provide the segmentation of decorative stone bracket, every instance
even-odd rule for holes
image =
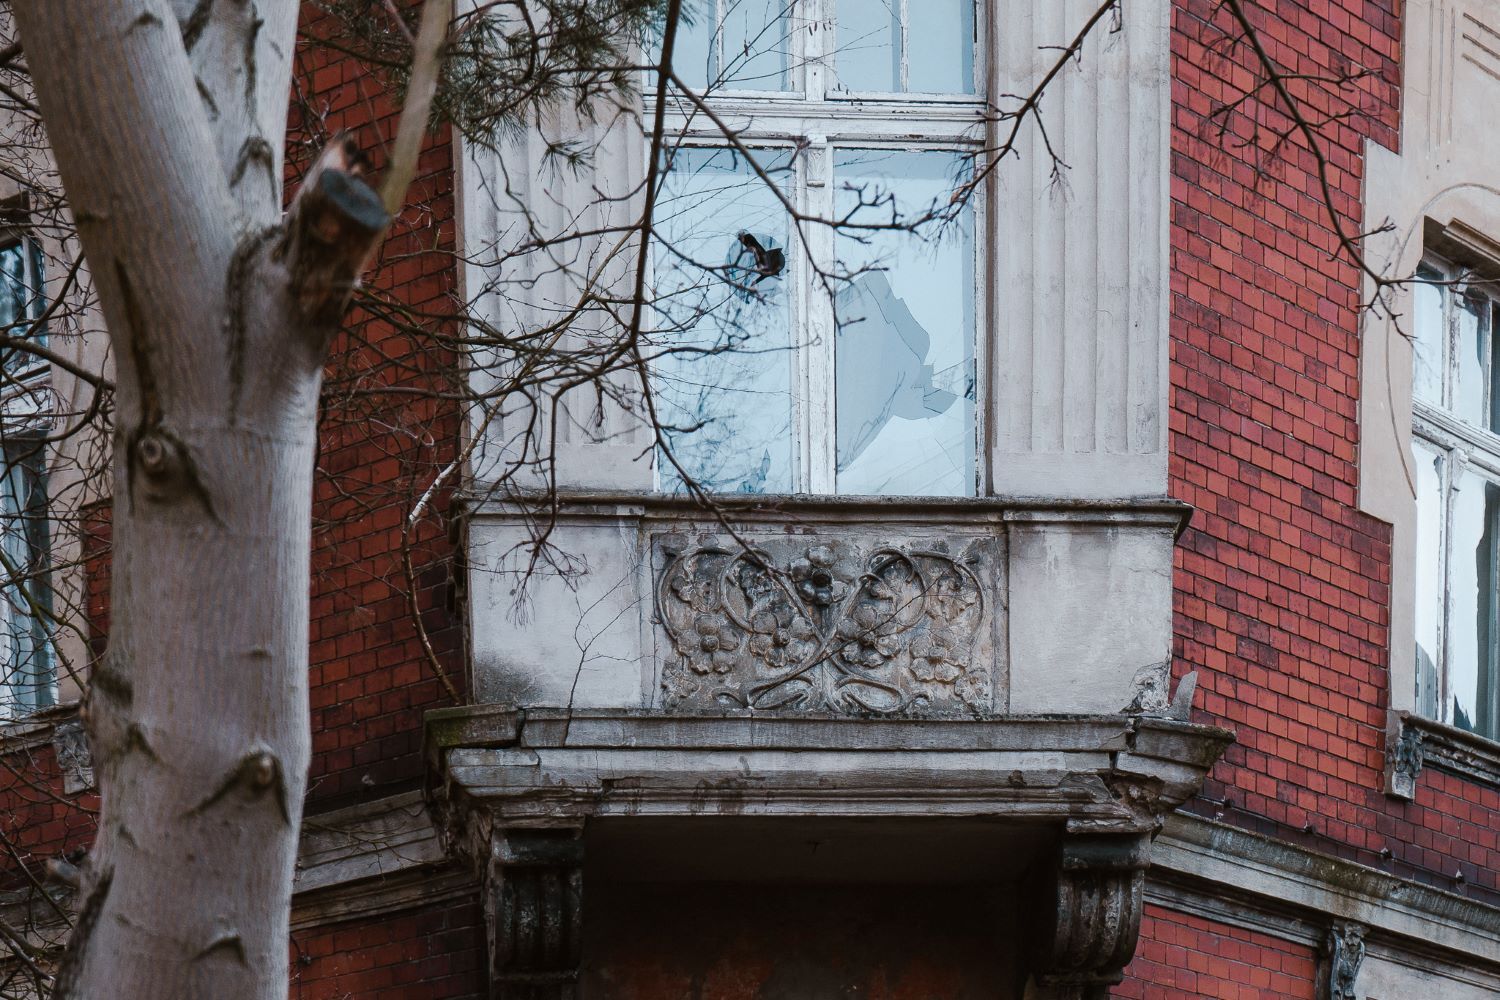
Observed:
[[[1325,939],[1322,957],[1325,965],[1320,1000],[1359,1000],[1356,988],[1359,973],[1365,954],[1365,937],[1367,929],[1364,925],[1349,921],[1338,921],[1331,926]]]
[[[1500,787],[1500,743],[1469,732],[1406,712],[1392,712],[1388,727],[1386,765],[1386,795],[1410,801],[1415,797],[1418,777],[1425,767],[1432,767],[1495,787]]]
[[[52,740],[60,771],[63,777],[64,793],[68,795],[76,794],[94,787],[95,782],[92,757],[88,739],[81,721],[73,720],[60,723],[55,727]]]
[[[1050,887],[1050,914],[1034,952],[1035,981],[1057,1000],[1091,1000],[1108,997],[1108,985],[1119,983],[1136,947],[1142,912],[1144,874],[1150,863],[1150,837],[1070,833],[1061,843],[1056,871]]]
[[[575,999],[582,944],[583,888],[583,843],[581,826],[558,828],[493,828],[484,873],[484,907],[488,940],[491,1000],[571,1000]]]

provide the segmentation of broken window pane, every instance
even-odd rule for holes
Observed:
[[[1500,638],[1497,628],[1497,543],[1500,532],[1500,488],[1470,468],[1460,474],[1453,500],[1451,565],[1449,598],[1450,654],[1448,673],[1452,724],[1460,728],[1492,737],[1500,735],[1496,714],[1496,643]]]
[[[790,47],[789,0],[710,0],[696,5],[685,5],[674,42],[673,69],[688,86],[699,90],[714,89],[773,91],[786,89]],[[660,38],[654,40],[652,51],[659,55]]]
[[[837,271],[851,276],[836,298],[837,333],[835,366],[837,487],[842,493],[902,495],[972,495],[975,488],[975,399],[973,346],[975,318],[973,209],[967,207],[952,224],[924,224],[916,234],[899,229],[842,229],[837,240]],[[944,206],[968,160],[961,154],[943,151],[842,150],[835,154],[836,216],[858,226],[913,222],[935,205]]]
[[[1415,399],[1441,407],[1446,333],[1443,311],[1444,290],[1441,286],[1422,282],[1441,281],[1441,274],[1425,267],[1418,272],[1419,282],[1413,288],[1413,390]]]
[[[653,392],[673,455],[702,487],[723,492],[791,492],[793,487],[791,296],[787,286],[788,220],[781,202],[734,149],[677,149],[659,196],[652,259],[657,333],[652,337]],[[790,155],[784,151],[757,150],[761,166],[774,177],[790,179]],[[662,455],[658,462],[663,489],[681,489],[681,478]]]
[[[1414,440],[1412,449],[1417,507],[1416,542],[1415,595],[1416,675],[1418,710],[1428,718],[1436,718],[1438,708],[1437,685],[1443,593],[1441,520],[1442,516],[1442,472],[1443,456]]]

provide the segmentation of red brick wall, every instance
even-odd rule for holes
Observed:
[[[488,995],[485,980],[486,957],[482,916],[477,902],[448,902],[404,913],[335,924],[293,933],[291,948],[292,981],[289,1000],[451,1000],[483,1000]]]
[[[1229,119],[1230,135],[1218,136],[1211,111],[1237,98],[1252,77],[1244,46],[1225,59],[1224,35],[1235,30],[1213,0],[1177,0],[1173,32],[1171,428],[1171,491],[1198,509],[1177,553],[1175,620],[1177,671],[1201,670],[1197,720],[1235,728],[1239,739],[1212,774],[1196,810],[1376,865],[1383,847],[1395,855],[1387,870],[1476,895],[1499,890],[1500,858],[1491,829],[1500,821],[1497,796],[1427,770],[1417,802],[1406,805],[1383,796],[1391,557],[1389,528],[1357,511],[1361,278],[1353,262],[1334,253],[1336,240],[1306,146],[1295,142],[1272,152],[1270,135],[1288,122],[1275,108],[1253,102]],[[1360,232],[1365,141],[1394,146],[1398,118],[1399,0],[1258,1],[1247,6],[1273,59],[1293,72],[1329,75],[1362,66],[1372,74],[1334,95],[1294,83],[1317,115],[1357,108],[1365,113],[1320,128],[1342,227]],[[1450,877],[1466,865],[1463,887]]]
[[[315,809],[414,783],[421,777],[421,719],[423,710],[452,702],[422,643],[409,605],[402,527],[413,504],[457,451],[459,420],[456,404],[410,391],[444,392],[452,389],[453,355],[440,346],[434,333],[450,333],[456,284],[453,144],[446,128],[427,139],[405,212],[388,237],[370,282],[384,318],[357,308],[333,345],[326,383],[314,507],[313,583],[310,649],[314,752],[308,796]],[[306,7],[289,138],[289,173],[295,176],[335,133],[348,129],[381,167],[398,111],[385,84],[355,59],[306,39],[324,37],[332,28]],[[411,532],[417,608],[438,666],[456,690],[467,690],[453,583],[454,547],[443,524],[428,515]],[[431,507],[446,512],[448,492],[440,491]]]
[[[1316,957],[1309,947],[1148,905],[1144,916],[1140,943],[1124,982],[1112,990],[1112,996],[1124,1000],[1174,1000],[1185,997],[1205,997],[1223,1000],[1315,1000]]]
[[[91,843],[96,829],[97,796],[90,792],[66,796],[63,792],[63,783],[52,745],[48,742],[0,755],[0,889],[19,888],[45,876],[45,861]]]

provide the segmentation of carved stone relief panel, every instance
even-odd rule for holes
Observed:
[[[996,619],[1000,594],[999,539],[993,536],[889,540],[865,535],[792,535],[752,539],[747,547],[727,537],[666,534],[653,539],[656,621],[661,633],[660,701],[664,708],[686,710],[795,710],[852,714],[983,715],[997,710]]]

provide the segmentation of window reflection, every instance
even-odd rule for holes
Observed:
[[[1441,537],[1442,497],[1442,456],[1414,442],[1412,450],[1417,494],[1417,553],[1415,583],[1417,603],[1415,620],[1418,700],[1419,712],[1436,719],[1439,702],[1437,692],[1441,611],[1443,603],[1443,582]]]
[[[1434,270],[1425,268],[1418,272],[1419,283],[1414,286],[1413,344],[1414,352],[1413,389],[1416,398],[1436,406],[1442,405],[1442,396],[1445,331],[1443,311],[1443,289],[1440,285],[1421,283],[1440,281],[1442,276]]]
[[[838,294],[835,380],[838,490],[845,493],[901,495],[972,495],[974,491],[974,239],[972,213],[967,210],[956,223],[941,229],[933,223],[919,236],[902,229],[846,229],[838,235],[838,270],[852,278]],[[845,149],[835,155],[836,215],[860,226],[912,220],[945,201],[967,160],[960,153]]]
[[[925,93],[974,94],[974,0],[838,0],[835,64],[840,90],[857,93]]]
[[[1453,411],[1460,419],[1478,426],[1485,426],[1488,421],[1486,389],[1487,381],[1488,311],[1484,304],[1486,300],[1478,296],[1462,295],[1455,291],[1454,298],[1456,325],[1457,380],[1454,392]]]
[[[787,220],[782,204],[741,155],[729,149],[678,149],[659,196],[652,260],[657,318],[653,390],[672,453],[692,477],[706,489],[730,492],[791,492],[794,482],[791,388],[791,302],[784,271],[771,272],[774,252],[788,253]],[[788,175],[791,161],[785,152],[759,150],[759,164],[774,177]],[[663,489],[682,488],[681,478],[664,457],[657,464]],[[762,250],[760,262],[743,239],[747,236]]]
[[[1451,627],[1449,683],[1453,725],[1491,737],[1497,736],[1496,670],[1497,549],[1500,533],[1500,487],[1468,469],[1460,477],[1454,497],[1452,535],[1452,570],[1450,576]]]
[[[4,692],[0,713],[24,714],[53,704],[53,668],[47,632],[47,617],[51,612],[51,597],[46,575],[47,521],[43,444],[35,439],[21,438],[7,443],[2,450],[5,466],[0,475],[0,593],[4,593],[0,613],[0,688]]]
[[[786,89],[789,64],[789,0],[711,0],[699,5],[685,5],[674,42],[674,71],[689,86],[699,90],[712,89],[775,91]]]
[[[40,344],[45,344],[45,333],[40,324],[26,322],[39,317],[45,309],[42,291],[42,259],[39,245],[33,240],[22,240],[0,248],[0,332],[9,337],[31,337]],[[10,375],[19,375],[39,366],[41,362],[35,354],[21,350],[0,351],[0,364]]]

